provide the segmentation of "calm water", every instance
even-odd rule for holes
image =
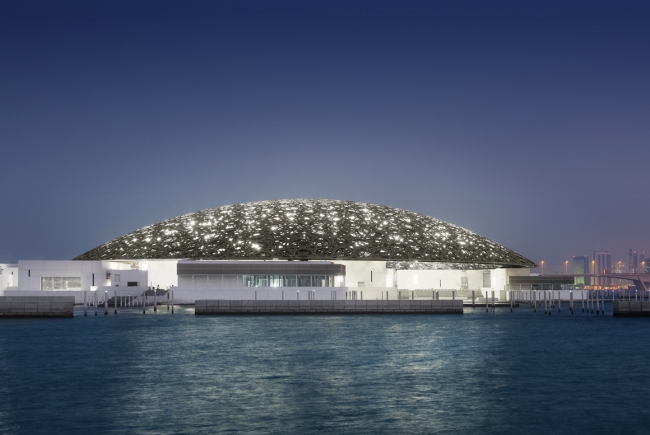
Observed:
[[[549,317],[526,308],[485,313],[484,309],[469,310],[463,315],[404,315],[221,317],[197,316],[187,307],[174,315],[122,311],[116,316],[94,316],[55,320],[0,320],[0,433],[208,433],[227,432],[260,433],[500,433],[650,433],[650,345],[650,319],[628,319],[556,312]]]

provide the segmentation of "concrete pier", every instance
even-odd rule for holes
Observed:
[[[73,317],[75,300],[74,296],[0,296],[0,318],[5,317],[26,317],[69,318]]]
[[[466,300],[463,302],[463,306],[472,308],[477,307],[487,307],[492,308],[493,306],[496,308],[502,308],[519,307],[521,304],[511,301],[494,302],[494,305],[491,301],[485,302],[477,302],[473,303]]]
[[[613,315],[623,317],[650,317],[650,301],[635,301],[619,300],[615,300],[613,308]]]
[[[405,314],[463,314],[463,300],[423,300],[419,301],[409,300],[382,301],[346,300],[339,301],[331,300],[297,300],[293,301],[281,300],[264,301],[246,300],[197,300],[195,306],[195,315],[258,314]]]

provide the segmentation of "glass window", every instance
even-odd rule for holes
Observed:
[[[283,276],[283,286],[286,287],[296,287],[297,285],[297,281],[296,276]]]
[[[255,276],[251,275],[243,275],[242,278],[242,286],[245,287],[254,287],[255,283]]]
[[[41,290],[81,290],[81,277],[41,277]]]
[[[270,276],[269,277],[269,286],[272,287],[283,287],[282,276],[278,275],[272,275]]]
[[[486,288],[491,288],[491,272],[490,270],[486,270],[484,271],[483,272],[483,287]]]
[[[298,287],[311,287],[311,276],[298,276]]]
[[[312,282],[314,287],[326,287],[327,285],[327,281],[326,276],[313,276],[312,278]]]
[[[268,275],[255,275],[255,287],[269,287],[269,279]]]

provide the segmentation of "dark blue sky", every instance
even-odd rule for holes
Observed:
[[[561,264],[572,255],[603,248],[613,252],[615,261],[627,259],[627,248],[649,249],[650,9],[647,2],[565,1],[560,2],[482,1],[399,2],[381,1],[172,2],[131,0],[104,2],[68,2],[6,1],[0,4],[0,127],[2,206],[0,217],[0,260],[69,258],[134,229],[184,213],[238,202],[299,197],[357,200],[405,208],[456,223],[514,249],[534,261]]]

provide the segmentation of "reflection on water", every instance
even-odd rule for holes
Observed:
[[[649,383],[646,367],[650,352],[645,344],[650,330],[650,319],[628,319],[565,313],[548,316],[524,308],[486,313],[478,308],[459,315],[268,316],[197,317],[186,307],[172,317],[164,308],[160,313],[143,315],[135,309],[107,316],[54,320],[17,319],[0,321],[0,433],[207,433],[240,431],[247,433],[343,433],[520,433],[619,432],[642,433],[650,424],[650,414],[644,409]]]

